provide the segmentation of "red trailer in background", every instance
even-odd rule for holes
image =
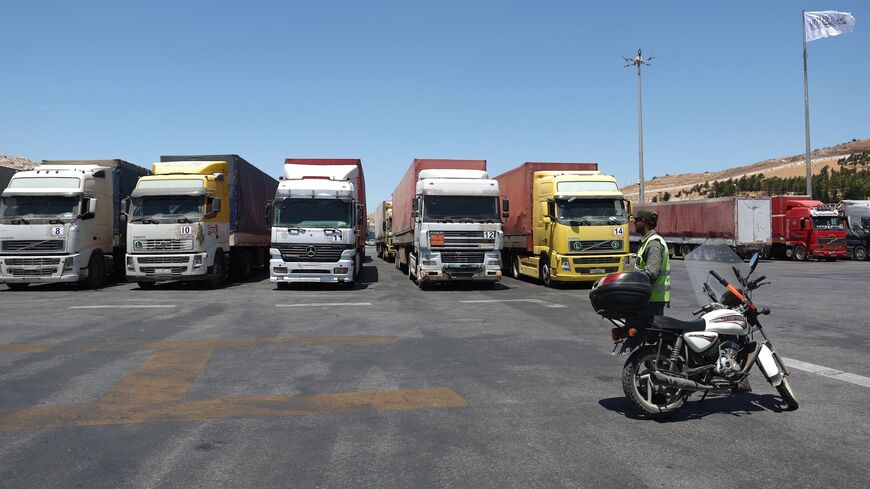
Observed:
[[[831,260],[847,257],[846,242],[846,232],[838,212],[834,206],[825,204],[806,196],[771,196],[771,218],[772,240],[769,257],[788,258],[801,261],[811,258]]]

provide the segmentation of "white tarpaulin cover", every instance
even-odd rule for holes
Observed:
[[[849,12],[827,11],[817,11],[813,12],[804,12],[804,29],[806,42],[828,37],[836,36],[845,33],[853,32],[856,20],[854,16]]]

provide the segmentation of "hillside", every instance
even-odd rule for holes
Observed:
[[[12,168],[18,170],[25,170],[33,168],[36,164],[27,158],[10,156],[4,155],[0,155],[0,167]]]
[[[718,181],[734,180],[755,175],[761,175],[766,178],[778,178],[805,177],[805,154],[798,154],[790,156],[770,159],[747,165],[722,170],[699,173],[688,173],[673,175],[657,176],[645,182],[645,196],[648,201],[655,197],[660,201],[666,192],[674,199],[699,198],[703,196],[696,192],[692,192],[693,187],[713,184]],[[857,153],[870,152],[870,139],[851,141],[834,146],[818,149],[811,154],[814,175],[820,174],[825,167],[836,168],[841,159]],[[635,183],[622,188],[625,194],[631,201],[638,201],[639,184]]]

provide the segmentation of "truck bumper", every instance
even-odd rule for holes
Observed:
[[[846,250],[824,250],[816,249],[809,253],[810,256],[816,258],[847,258],[848,254]]]
[[[138,282],[150,282],[176,280],[203,280],[209,278],[207,267],[207,253],[195,253],[193,254],[126,254],[125,261],[127,280]]]
[[[562,255],[554,254],[551,264],[551,274],[552,280],[562,282],[592,282],[612,273],[632,270],[631,256],[626,254],[612,255],[587,255],[583,256],[573,255]]]
[[[500,267],[490,267],[470,266],[452,265],[448,264],[441,267],[429,267],[421,266],[419,280],[423,282],[473,281],[478,282],[495,282],[501,280],[502,274]]]
[[[80,278],[79,271],[81,265],[79,253],[71,255],[58,255],[36,256],[31,255],[13,256],[0,256],[0,281],[7,283],[65,283],[78,282]]]
[[[280,259],[270,259],[270,281],[288,283],[340,283],[353,282],[354,266],[355,258],[343,258],[336,262],[286,262]]]

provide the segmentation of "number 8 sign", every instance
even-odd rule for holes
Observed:
[[[64,227],[62,226],[55,226],[50,229],[50,235],[54,237],[64,236]]]

